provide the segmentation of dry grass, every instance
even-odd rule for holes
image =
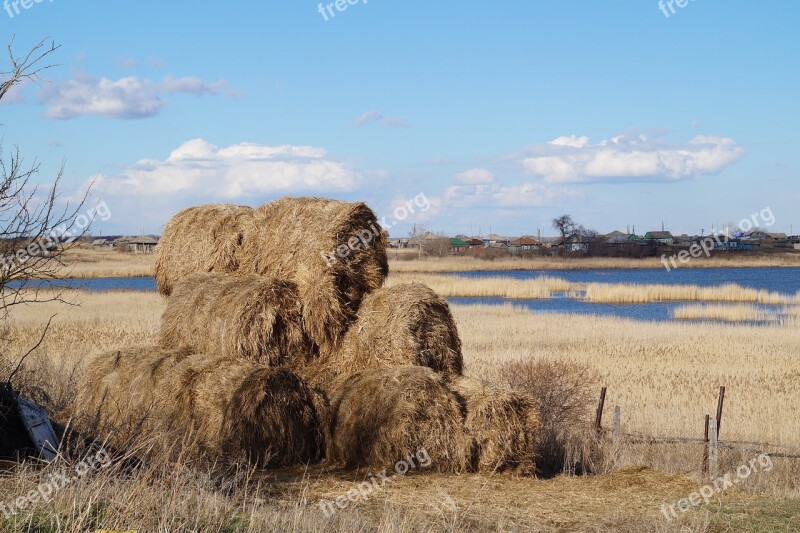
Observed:
[[[719,302],[744,302],[779,305],[793,302],[795,298],[782,294],[730,284],[707,287],[702,287],[694,285],[677,285],[655,284],[643,285],[621,284],[602,284],[592,283],[586,285],[585,300],[596,303],[642,303],[664,301],[696,301]]]
[[[532,395],[497,386],[475,378],[457,377],[451,381],[451,387],[463,401],[466,409],[466,425],[468,434],[477,441],[477,471],[486,473],[503,472],[511,472],[522,475],[533,475],[536,470],[536,437],[540,424],[538,406]]]
[[[660,448],[630,446],[616,452],[606,465],[607,469],[642,463],[671,473],[690,472],[690,478],[631,468],[610,475],[542,480],[505,476],[424,474],[400,477],[366,500],[326,519],[315,502],[340,496],[368,478],[368,472],[304,469],[250,476],[247,484],[228,477],[224,481],[171,462],[169,472],[123,474],[110,470],[92,474],[57,493],[49,505],[37,504],[0,527],[15,530],[76,531],[100,529],[154,531],[176,530],[417,531],[519,531],[528,530],[653,531],[798,530],[798,468],[782,466],[750,486],[727,493],[716,503],[687,514],[683,523],[666,524],[658,506],[685,497],[696,488],[700,447]],[[609,388],[606,408],[621,405],[623,431],[665,435],[700,436],[703,416],[715,410],[718,385],[729,386],[721,437],[799,445],[800,421],[795,413],[800,388],[800,328],[771,325],[762,327],[714,324],[643,323],[608,317],[538,315],[508,306],[450,306],[462,337],[466,371],[469,376],[491,381],[498,379],[498,363],[529,359],[586,364]],[[76,291],[72,295],[82,307],[49,305],[15,309],[4,333],[12,339],[3,352],[13,360],[34,344],[51,313],[59,311],[45,343],[32,355],[26,366],[33,380],[57,400],[72,406],[75,391],[68,376],[77,373],[97,354],[117,347],[155,343],[165,302],[155,293],[115,292],[90,294]],[[0,479],[0,501],[6,502],[33,489],[46,473],[28,467]],[[723,471],[742,463],[739,455],[724,456]],[[63,463],[52,467],[55,472],[67,467]]]
[[[491,261],[469,257],[424,258],[420,260],[396,260],[402,257],[393,250],[389,250],[390,268],[393,273],[402,272],[446,272],[469,271],[530,270],[597,269],[638,269],[642,268],[663,269],[664,265],[658,257],[638,259],[618,258],[572,258],[552,257],[510,258],[498,259]],[[776,253],[767,255],[720,257],[694,259],[680,268],[741,268],[764,267],[800,267],[800,253]]]
[[[237,252],[239,272],[273,276],[292,282],[297,286],[303,309],[303,320],[306,331],[322,350],[328,351],[338,347],[346,330],[354,319],[361,301],[364,296],[382,285],[388,273],[388,266],[385,253],[386,234],[381,230],[374,212],[364,203],[352,203],[309,197],[298,198],[284,197],[257,208],[244,226],[242,246]],[[342,247],[347,248],[347,255],[327,264],[321,254],[331,254]],[[360,243],[357,236],[368,233],[370,241],[368,247]],[[348,245],[353,239],[358,244],[350,249]]]
[[[243,238],[243,227],[254,211],[250,207],[225,204],[210,204],[186,208],[174,215],[166,225],[157,247],[157,254],[154,272],[159,292],[165,295],[170,295],[175,284],[194,273],[203,272],[234,272],[238,270],[239,264],[237,253]]]
[[[392,367],[374,369],[356,373],[331,388],[331,443],[329,459],[349,467],[367,466],[379,469],[387,465],[392,465],[423,448],[427,452],[433,469],[440,472],[468,471],[472,469],[474,450],[473,439],[467,435],[458,398],[448,387],[442,376],[425,367]]]
[[[469,278],[447,275],[408,273],[394,273],[387,279],[387,286],[391,287],[402,284],[413,283],[420,283],[428,286],[442,297],[500,297],[512,299],[543,299],[550,298],[554,292],[566,292],[573,288],[572,284],[562,279],[544,276],[528,280],[522,280],[506,277],[478,278]]]
[[[195,353],[219,354],[234,358],[244,358],[274,366],[304,364],[316,356],[316,348],[303,330],[302,309],[296,286],[288,282],[256,275],[238,276],[213,273],[192,274],[176,284],[161,321],[160,344],[165,347],[188,347]]]
[[[364,369],[390,365],[394,366],[407,365],[428,367],[446,376],[459,375],[463,372],[463,360],[459,335],[447,302],[426,286],[415,283],[382,288],[366,296],[359,309],[357,318],[346,334],[341,349],[329,357],[325,364],[335,374],[349,373]]]
[[[321,460],[324,449],[327,406],[322,398],[291,372],[282,368],[264,368],[249,361],[216,356],[190,355],[186,350],[168,351],[153,345],[114,351],[94,357],[79,384],[75,403],[77,423],[86,431],[120,449],[143,448],[149,440],[151,457],[173,457],[180,442],[190,446],[195,455],[220,464],[248,460],[259,466],[284,466]]]
[[[736,323],[741,322],[774,322],[778,320],[778,315],[766,311],[762,308],[750,305],[685,305],[672,310],[672,314],[675,319],[684,320],[717,320]]]
[[[112,277],[148,277],[154,275],[155,261],[155,254],[144,254],[122,253],[116,250],[108,248],[94,248],[87,246],[75,246],[67,249],[61,259],[65,266],[60,273],[61,278],[78,278],[82,279]]]

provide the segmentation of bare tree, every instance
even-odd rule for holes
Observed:
[[[557,230],[561,234],[564,253],[566,257],[567,244],[567,240],[574,235],[578,227],[570,215],[565,214],[552,220],[553,228]]]
[[[63,165],[51,184],[43,187],[34,183],[34,178],[39,174],[40,166],[36,159],[28,166],[16,145],[7,156],[0,141],[0,319],[5,323],[11,308],[18,305],[53,301],[64,302],[64,291],[49,283],[57,279],[63,266],[62,257],[69,243],[82,235],[88,228],[76,226],[76,216],[85,203],[86,195],[78,199],[71,208],[69,201],[61,202],[58,190],[63,174]],[[54,65],[47,63],[49,58],[59,47],[42,40],[23,56],[14,56],[12,40],[8,47],[11,69],[0,74],[0,101],[16,86],[26,82],[39,82],[41,73]],[[9,342],[7,331],[3,323],[0,340]],[[15,367],[20,368],[30,349]]]
[[[451,243],[449,237],[444,232],[440,232],[424,244],[424,251],[428,256],[443,257],[451,254]]]

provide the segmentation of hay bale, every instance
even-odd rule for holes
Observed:
[[[392,468],[396,463],[423,447],[431,459],[431,467],[441,472],[466,471],[471,470],[474,443],[465,432],[463,414],[458,399],[448,388],[443,378],[427,367],[396,367],[369,370],[353,374],[334,387],[331,397],[331,438],[328,456],[331,460],[349,467],[369,466],[379,468]]]
[[[155,277],[159,292],[164,295],[169,295],[177,282],[195,272],[235,272],[239,267],[236,252],[241,243],[243,235],[242,226],[252,213],[252,207],[224,204],[211,204],[192,207],[179,211],[166,225],[156,250]]]
[[[186,360],[178,367],[169,398],[175,402],[172,427],[193,427],[198,446],[209,456],[246,459],[259,466],[276,467],[319,461],[324,456],[328,422],[328,407],[325,398],[311,388],[298,376],[285,368],[265,368],[247,361],[195,356]]]
[[[164,350],[146,346],[117,350],[93,357],[78,383],[74,413],[76,417],[92,427],[92,433],[100,432],[107,435],[111,443],[118,448],[124,447],[143,433],[156,432],[160,422],[159,415],[162,411],[161,399],[155,392],[168,378],[178,363],[189,356],[188,349]]]
[[[357,318],[345,335],[342,348],[331,356],[331,364],[343,374],[374,367],[411,365],[428,367],[447,377],[461,375],[463,370],[463,360],[457,328],[446,301],[425,285],[414,283],[379,289],[365,297],[359,309]]]
[[[499,388],[473,378],[457,377],[450,384],[451,388],[461,397],[466,408],[466,429],[477,441],[477,467],[479,472],[498,472],[507,471],[522,475],[531,475],[535,474],[536,435],[539,425],[538,409],[534,398],[523,393]]]
[[[264,467],[279,466],[318,461],[322,457],[325,447],[328,417],[326,400],[287,369],[263,367],[247,360],[198,355],[187,356],[185,351],[167,351],[155,346],[111,352],[96,358],[80,382],[77,403],[80,413],[87,415],[100,414],[98,430],[109,435],[112,445],[123,447],[145,440],[151,446],[153,455],[173,453],[176,443],[182,443],[199,456],[212,461],[229,462],[244,458]]]
[[[323,349],[330,350],[339,345],[345,331],[354,318],[364,295],[380,287],[388,274],[388,263],[386,253],[386,234],[381,228],[373,211],[363,203],[353,203],[309,197],[297,198],[286,197],[257,208],[245,223],[242,245],[237,254],[240,272],[276,276],[296,284],[303,306],[304,327],[312,339]],[[337,251],[346,252],[347,258],[336,255]]]
[[[304,331],[302,324],[302,308],[295,286],[290,282],[254,275],[240,276],[212,273],[191,274],[176,285],[162,316],[159,343],[164,347],[180,346],[189,348],[195,353],[211,353],[234,358],[242,358],[273,366],[291,363],[301,364],[315,357],[316,349]]]

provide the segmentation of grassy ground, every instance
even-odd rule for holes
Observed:
[[[701,446],[641,446],[626,442],[617,448],[604,448],[594,476],[523,479],[505,476],[415,474],[400,478],[327,519],[318,503],[342,495],[369,477],[367,472],[344,472],[319,466],[268,473],[246,473],[221,480],[179,465],[129,476],[110,470],[90,474],[58,492],[52,502],[33,506],[9,522],[0,515],[0,530],[74,531],[98,528],[149,531],[185,530],[404,531],[573,531],[787,531],[800,529],[799,462],[780,461],[771,473],[763,473],[670,522],[662,514],[659,506],[687,497],[703,483],[699,473]],[[453,306],[464,346],[467,374],[497,380],[499,363],[530,358],[587,363],[608,387],[607,406],[621,406],[623,432],[676,436],[700,436],[703,416],[715,410],[717,387],[726,384],[728,392],[721,438],[800,445],[800,420],[795,411],[800,391],[800,329],[786,325],[760,327],[706,324],[643,323],[604,317],[537,315],[513,307]],[[13,339],[2,350],[13,361],[35,343],[49,315],[58,312],[44,344],[32,355],[22,378],[48,392],[48,404],[68,412],[74,382],[86,361],[99,351],[154,341],[164,301],[154,293],[116,292],[91,294],[77,291],[69,295],[74,306],[51,304],[16,309],[2,337]],[[37,486],[47,473],[28,468],[0,478],[0,502],[7,502]],[[722,472],[732,471],[751,457],[750,452],[725,452],[721,460]]]

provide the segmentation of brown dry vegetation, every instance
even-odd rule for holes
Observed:
[[[504,258],[492,260],[486,260],[470,257],[424,258],[420,260],[402,260],[403,255],[389,249],[390,268],[393,273],[402,272],[445,272],[468,271],[531,270],[600,269],[635,269],[642,268],[661,269],[665,267],[658,257],[638,259],[620,258],[541,257],[519,258]],[[738,255],[729,257],[719,256],[708,259],[704,258],[694,259],[679,268],[727,268],[778,267],[800,267],[800,253],[775,253],[767,255],[745,256]]]
[[[799,529],[798,467],[776,462],[776,469],[723,496],[719,502],[687,514],[680,524],[666,524],[658,509],[662,502],[674,502],[698,487],[700,446],[655,447],[631,445],[601,453],[593,467],[599,476],[551,479],[516,478],[508,475],[411,475],[397,479],[369,498],[326,520],[316,503],[345,494],[367,478],[369,471],[345,472],[320,466],[231,478],[222,485],[197,471],[169,462],[170,476],[157,469],[130,477],[107,471],[90,476],[59,492],[51,504],[36,506],[18,515],[18,522],[1,528],[70,531],[96,528],[154,530],[277,530],[326,531],[331,529],[396,531],[447,530],[561,530],[665,531],[685,526],[684,531],[763,530]],[[776,325],[761,327],[709,324],[642,323],[603,317],[538,315],[508,306],[451,306],[462,338],[466,372],[469,376],[498,383],[501,362],[529,359],[584,364],[609,387],[607,406],[621,405],[624,432],[664,435],[700,436],[703,416],[715,409],[718,385],[729,386],[721,438],[800,445],[800,420],[795,413],[800,371],[800,328]],[[47,304],[34,308],[16,308],[5,334],[15,340],[3,350],[11,359],[20,356],[37,338],[51,313],[59,312],[45,341],[28,362],[23,377],[27,386],[47,391],[49,404],[56,409],[73,405],[76,380],[94,354],[120,347],[155,343],[164,302],[156,293],[116,292],[90,294],[77,291],[70,295],[81,307]],[[43,475],[27,467],[0,480],[0,502],[34,488]],[[721,461],[724,473],[753,455],[725,452]],[[667,474],[635,468],[611,474],[606,473],[629,465],[648,465]]]

